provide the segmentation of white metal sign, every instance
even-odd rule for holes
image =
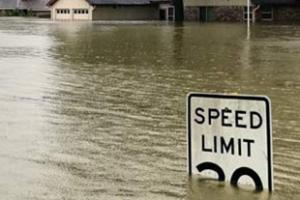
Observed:
[[[233,185],[244,184],[255,184],[256,190],[261,190],[265,189],[272,191],[273,187],[272,149],[271,120],[271,113],[270,102],[268,98],[263,96],[242,96],[213,94],[191,93],[188,97],[187,107],[188,139],[188,170],[190,175],[195,174],[201,174],[205,176],[213,178],[217,176],[220,181],[230,181]],[[252,179],[240,178],[246,175]]]

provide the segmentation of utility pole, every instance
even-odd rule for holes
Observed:
[[[247,0],[247,39],[250,39],[250,0]]]
[[[250,27],[250,0],[247,0],[247,27]]]
[[[175,12],[175,21],[178,22],[182,22],[184,19],[184,11],[183,0],[174,0]]]

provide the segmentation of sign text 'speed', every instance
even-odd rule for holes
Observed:
[[[259,129],[262,125],[263,122],[262,117],[258,112],[254,111],[234,110],[228,109],[230,108],[219,109],[213,108],[209,108],[205,110],[204,108],[199,107],[195,109],[195,113],[197,117],[193,120],[198,124],[202,124],[207,123],[208,125],[212,125],[215,121],[219,120],[222,126],[225,127],[248,128],[253,129]],[[249,121],[245,121],[247,115],[249,116],[247,117]],[[232,120],[229,118],[233,116]]]

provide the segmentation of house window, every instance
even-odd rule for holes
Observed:
[[[272,21],[273,19],[273,10],[272,6],[265,6],[267,5],[261,7],[261,19],[264,21]]]
[[[75,9],[73,10],[74,14],[88,14],[89,13],[88,9]]]
[[[244,10],[243,15],[244,21],[247,21],[248,15],[248,11],[247,7],[244,7]],[[250,20],[252,20],[252,7],[250,7]]]
[[[160,9],[159,12],[159,19],[162,20],[166,20],[167,19],[166,16],[166,10],[164,9]]]
[[[174,7],[169,7],[168,10],[168,20],[170,21],[174,21],[175,16],[174,18],[175,11],[174,13]]]
[[[56,13],[59,14],[70,14],[70,10],[68,9],[56,9]]]
[[[174,21],[175,17],[175,11],[174,6],[162,6],[159,11],[159,19],[161,20]]]

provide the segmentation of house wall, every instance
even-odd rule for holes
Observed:
[[[222,6],[218,7],[215,7],[214,9],[215,15],[215,19],[216,21],[225,22],[240,22],[244,21],[243,14],[244,16],[244,6],[231,6],[229,7]]]
[[[262,19],[262,10],[260,9],[257,10],[256,15],[256,20],[257,22],[261,21],[265,21],[282,22],[300,22],[300,6],[295,6],[297,5],[292,6],[280,5],[274,5],[272,6],[273,12],[273,19],[271,20]]]
[[[206,7],[208,10],[209,16],[207,21],[218,21],[222,22],[226,21],[231,22],[236,22],[243,21],[243,10],[246,5],[247,7],[247,0],[185,0],[184,3],[185,8],[184,9],[185,20],[190,21],[198,21],[200,20],[201,10],[200,12],[200,7]]]
[[[218,6],[212,7],[214,6],[209,6],[208,8],[207,6],[208,14],[207,12],[208,17],[207,22],[217,21],[218,22],[241,22],[245,19],[243,19],[244,10],[244,6]],[[199,7],[189,6],[190,7],[185,7],[185,20],[190,21],[201,21],[200,18],[200,11]]]
[[[287,21],[291,22],[300,21],[300,6],[274,6],[273,9],[273,15],[274,21],[283,21],[287,22]]]
[[[247,0],[184,0],[184,6],[188,6],[186,7],[193,6],[246,6],[247,4]]]
[[[93,14],[93,20],[158,20],[159,18],[159,6],[157,5],[134,6],[133,6],[98,6],[94,9]]]
[[[199,21],[200,11],[198,6],[187,6],[185,7],[184,8],[184,19],[187,21]]]
[[[58,0],[51,8],[51,17],[52,19],[65,20],[71,20],[75,19],[78,20],[91,20],[92,18],[92,14],[93,8],[87,1],[83,0]],[[89,11],[89,13],[85,15],[86,14],[74,14],[73,10],[75,9],[88,9]],[[58,9],[70,9],[70,14],[59,14],[55,11]]]

